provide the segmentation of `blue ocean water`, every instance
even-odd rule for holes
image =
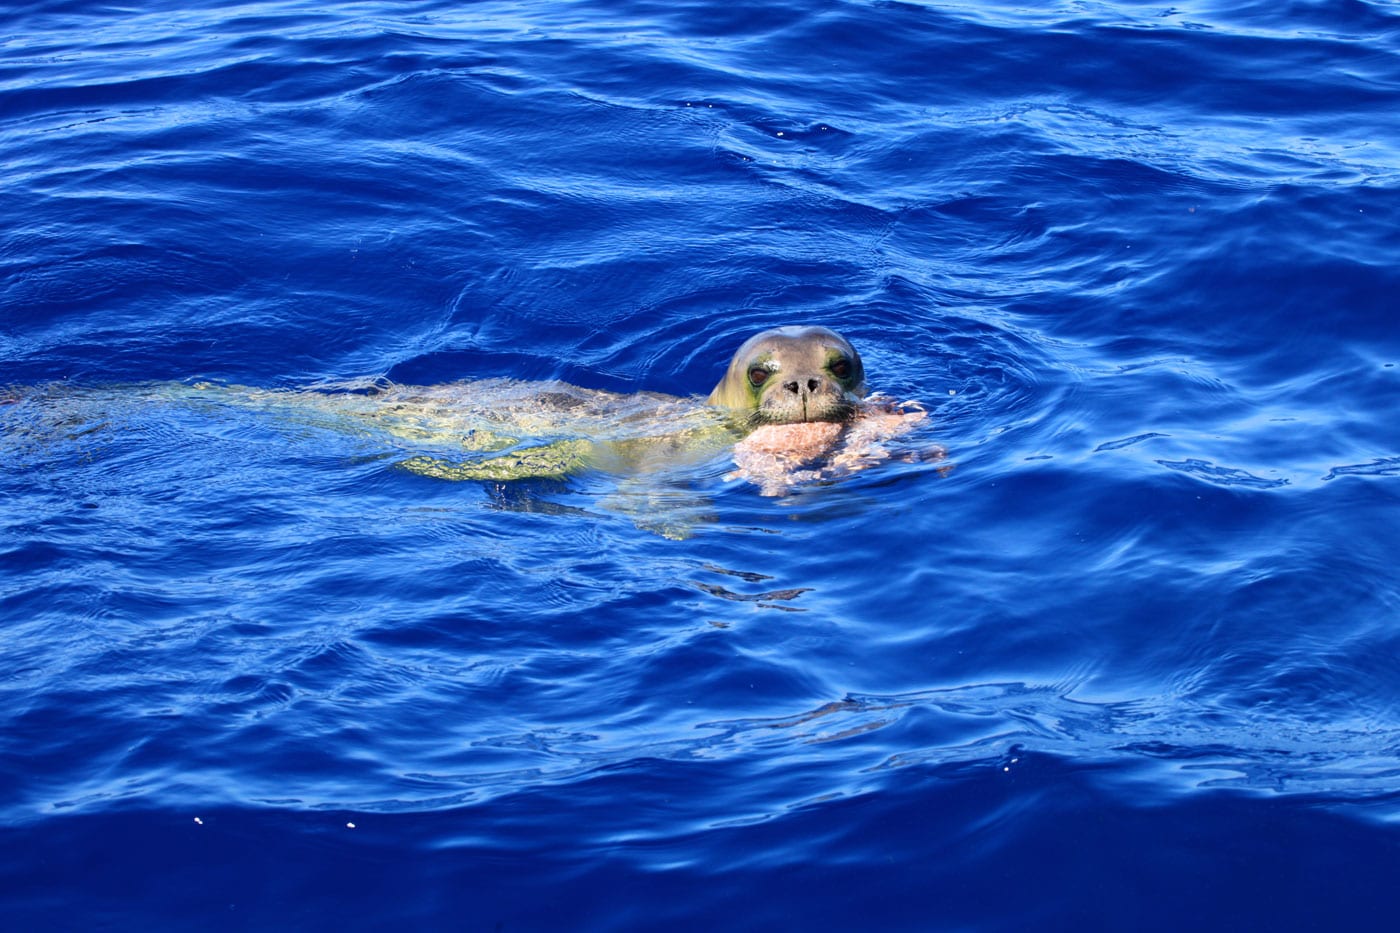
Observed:
[[[0,903],[9,929],[792,929],[1361,929],[1394,917],[1400,857],[1400,444],[1393,424],[1400,396],[1400,7],[1372,2],[708,2],[48,2],[0,12],[0,458]],[[377,376],[412,385],[509,376],[625,392],[708,393],[741,340],[770,325],[835,326],[860,347],[873,388],[926,403],[945,462],[894,463],[774,499],[706,464],[688,479],[714,517],[682,541],[655,536],[606,506],[620,479],[592,472],[562,482],[454,483],[401,470],[410,447],[259,409],[179,404],[149,386],[205,381],[277,389]]]

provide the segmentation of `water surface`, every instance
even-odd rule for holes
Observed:
[[[0,243],[0,411],[0,891],[9,921],[22,928],[571,928],[1127,929],[1361,927],[1393,914],[1400,737],[1397,494],[1400,17],[1389,3],[788,3],[165,3],[133,7],[41,1],[0,15],[0,141],[6,180]],[[627,479],[594,470],[564,481],[454,484],[402,469],[421,444],[283,411],[179,403],[148,388],[205,381],[275,390],[379,376],[407,386],[504,377],[687,396],[708,393],[741,340],[770,325],[835,326],[860,347],[872,387],[926,403],[946,463],[894,463],[777,499],[726,479],[723,456],[688,468],[683,487],[708,520],[679,542],[648,532],[612,503]]]

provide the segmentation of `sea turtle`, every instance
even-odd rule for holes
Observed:
[[[707,398],[683,398],[651,392],[624,394],[554,382],[485,379],[430,386],[403,386],[382,378],[320,385],[301,390],[269,390],[209,383],[149,385],[117,396],[75,389],[35,390],[7,397],[12,402],[28,397],[51,425],[103,424],[101,397],[115,406],[160,401],[217,409],[228,406],[275,411],[278,424],[306,426],[365,436],[384,435],[411,453],[397,465],[422,476],[503,484],[524,480],[558,480],[593,469],[622,477],[610,504],[664,535],[682,537],[693,523],[685,496],[696,466],[732,450],[734,467],[724,478],[754,483],[764,495],[784,495],[803,483],[837,478],[897,455],[910,459],[941,455],[941,449],[892,451],[889,442],[905,434],[927,416],[919,406],[867,394],[861,357],[846,339],[825,327],[783,327],[761,332],[739,347],[723,378]],[[32,420],[26,428],[11,423],[7,431],[36,432]]]

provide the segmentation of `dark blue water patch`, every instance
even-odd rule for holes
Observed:
[[[1287,930],[1332,923],[1365,925],[1386,915],[1388,882],[1400,855],[1395,837],[1321,811],[1221,796],[1173,807],[1142,807],[1106,801],[1086,774],[1055,760],[1026,754],[973,772],[911,771],[887,791],[794,811],[767,824],[698,829],[663,842],[648,838],[646,813],[670,823],[688,808],[678,782],[694,795],[721,781],[647,763],[558,791],[428,815],[391,815],[342,810],[294,813],[231,809],[141,812],[93,817],[55,817],[48,833],[5,829],[6,851],[30,853],[4,866],[12,918],[28,927],[198,923],[218,929],[355,926],[385,922],[453,922],[502,929],[549,929],[563,916],[577,929],[651,929],[679,923],[761,930],[794,922],[909,929],[1021,929],[1027,922],[1092,929],[1175,929],[1206,916],[1220,927],[1261,923]],[[561,811],[595,843],[582,847],[556,823]],[[619,823],[614,802],[623,791],[635,800],[630,817]],[[753,877],[764,878],[765,897],[748,894]],[[927,851],[930,836],[946,840],[939,854]],[[1336,844],[1316,847],[1319,835]]]

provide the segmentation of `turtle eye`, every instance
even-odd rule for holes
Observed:
[[[842,357],[832,362],[829,367],[829,371],[837,378],[844,381],[850,377],[852,370],[851,362],[848,358]]]
[[[770,375],[770,370],[761,366],[754,366],[749,369],[748,374],[748,378],[752,386],[759,387],[763,385]]]

